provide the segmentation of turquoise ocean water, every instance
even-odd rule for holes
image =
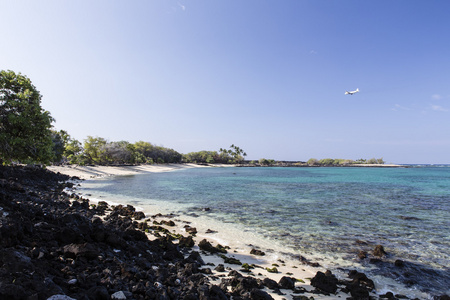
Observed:
[[[278,252],[294,260],[300,255],[318,263],[334,272],[343,274],[351,269],[357,269],[365,273],[375,281],[379,292],[391,291],[414,296],[450,294],[450,166],[422,166],[405,168],[198,168],[162,173],[106,178],[84,182],[81,191],[93,198],[132,204],[152,213],[173,213],[194,218],[204,218],[214,230],[234,227],[241,231],[250,232],[255,239],[250,242],[266,246],[264,250]],[[379,262],[358,259],[357,255],[360,250],[370,252],[378,244],[383,245],[389,256]],[[394,266],[395,259],[405,261],[404,267]],[[237,234],[228,237],[237,240],[246,238]]]

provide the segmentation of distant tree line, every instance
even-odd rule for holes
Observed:
[[[183,161],[189,163],[206,163],[208,164],[213,163],[234,164],[238,164],[242,162],[247,155],[244,150],[232,144],[229,149],[224,149],[222,148],[218,151],[205,151],[207,150],[196,152],[192,152],[184,155]]]
[[[367,159],[369,160],[363,159],[354,160],[348,159],[336,159],[328,158],[317,160],[319,159],[312,158],[307,161],[307,165],[312,166],[342,166],[358,164],[383,164],[385,163],[382,157],[377,159],[375,158]]]
[[[70,137],[64,130],[58,132],[52,131],[54,145],[53,152],[55,153],[53,163],[63,163],[85,165],[111,165],[134,164],[172,163],[178,163],[182,162],[183,155],[172,149],[161,146],[154,145],[148,142],[140,141],[135,143],[131,143],[126,141],[110,142],[103,138],[88,136],[82,144],[77,140]]]

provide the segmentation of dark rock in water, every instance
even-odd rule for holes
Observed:
[[[381,259],[377,258],[370,258],[369,262],[370,264],[374,264],[378,265],[383,263]]]
[[[393,293],[391,292],[387,292],[386,294],[380,295],[379,296],[380,299],[390,299],[394,300],[396,299]]]
[[[205,233],[208,234],[218,233],[217,232],[217,231],[209,229],[207,229]]]
[[[395,266],[398,267],[404,267],[405,265],[404,261],[397,259],[394,263]]]
[[[450,296],[448,295],[442,295],[440,296],[436,296],[432,299],[435,300],[450,300]]]
[[[387,253],[385,251],[383,246],[382,245],[378,245],[374,248],[373,255],[377,257],[382,257],[386,255]]]
[[[283,289],[294,289],[295,287],[295,278],[284,276],[279,280],[278,285]]]
[[[399,218],[403,220],[420,220],[420,219],[416,217],[406,216],[400,216]]]
[[[368,243],[364,241],[360,240],[356,240],[355,243],[361,245],[368,245]]]
[[[373,290],[375,286],[374,285],[373,281],[368,278],[364,273],[357,272],[356,270],[349,271],[349,277],[353,280],[349,282],[342,282],[347,286],[341,291],[352,294],[351,295],[353,299],[370,300],[369,292]]]
[[[363,273],[361,273],[355,270],[353,270],[349,272],[349,278],[353,279],[351,283],[353,285],[359,285],[363,286],[370,291],[372,291],[375,287],[375,286],[374,282],[370,279]]]
[[[318,271],[315,276],[311,279],[311,285],[324,292],[333,294],[336,293],[338,280],[337,279],[331,272],[327,270],[327,272],[325,273]]]
[[[363,259],[367,258],[367,252],[362,250],[360,252],[359,250],[358,257],[358,258],[362,260]]]
[[[255,249],[252,249],[250,253],[250,254],[260,256],[264,256],[265,254],[263,251]]]
[[[364,300],[369,300],[370,298],[369,293],[368,289],[367,291],[364,287],[357,285],[355,285],[350,288],[350,293],[353,299]]]

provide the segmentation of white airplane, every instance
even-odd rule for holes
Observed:
[[[347,91],[346,90],[345,95],[352,95],[360,91],[359,90],[358,88],[354,91]]]

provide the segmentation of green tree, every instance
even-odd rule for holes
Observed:
[[[377,163],[380,164],[385,164],[385,160],[384,162],[383,158],[379,158],[378,160],[377,158]]]
[[[44,110],[41,106],[41,95],[28,77],[12,71],[6,71],[2,70],[0,73],[0,162],[7,163],[15,160],[25,163],[49,163],[53,157],[52,146],[51,124],[53,120],[49,112]]]
[[[308,165],[310,166],[314,166],[319,164],[319,161],[318,160],[314,158],[310,158],[307,162]]]
[[[103,146],[105,146],[107,142],[104,138],[88,136],[84,143],[84,156],[85,158],[87,163],[92,164],[103,164],[107,163],[108,159],[104,156],[105,149],[103,149]]]
[[[81,144],[78,140],[70,138],[66,143],[65,146],[64,155],[67,160],[70,164],[84,164],[85,162],[83,154],[83,149]]]

